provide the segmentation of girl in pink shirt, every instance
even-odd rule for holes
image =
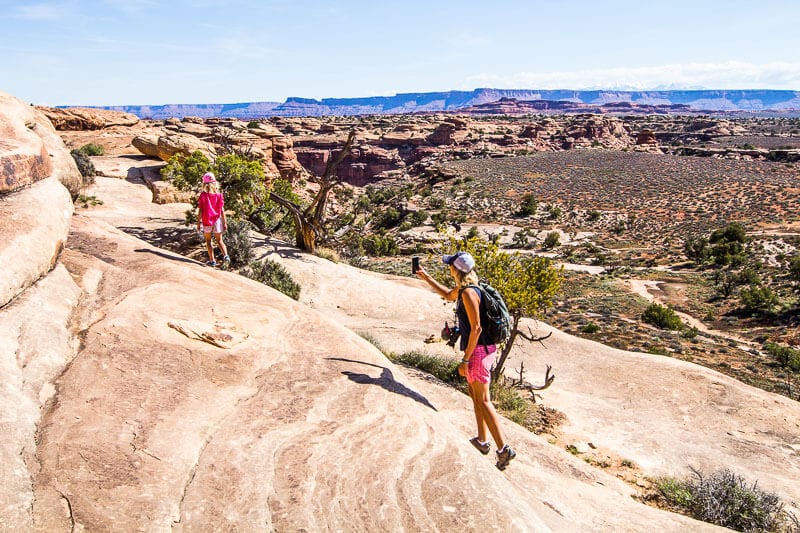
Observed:
[[[198,202],[198,219],[197,224],[198,232],[202,226],[209,260],[206,264],[210,266],[216,266],[217,264],[214,256],[211,239],[212,233],[214,237],[226,263],[230,261],[225,244],[222,239],[222,232],[227,231],[227,223],[224,210],[224,195],[219,191],[218,184],[212,172],[208,172],[202,176],[202,190]]]

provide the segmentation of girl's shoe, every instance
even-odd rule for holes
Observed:
[[[225,255],[223,259],[223,262],[227,263],[230,262],[230,258],[229,255]]]
[[[217,262],[215,261],[207,261],[206,264],[208,266],[215,267],[217,266]]]

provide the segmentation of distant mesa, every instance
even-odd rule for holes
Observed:
[[[800,91],[778,90],[665,90],[661,91],[547,90],[482,89],[459,91],[416,93],[402,93],[391,96],[315,99],[291,97],[284,102],[249,102],[229,104],[183,104],[103,106],[99,108],[127,113],[146,119],[182,118],[188,116],[204,118],[221,117],[248,119],[271,117],[328,116],[449,112],[489,114],[544,113],[706,113],[782,113],[800,112]]]

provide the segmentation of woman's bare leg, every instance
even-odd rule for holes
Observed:
[[[473,406],[476,420],[478,435],[478,439],[482,442],[488,442],[488,428],[484,416],[483,409],[480,403],[480,395],[473,386],[474,383],[469,383],[468,385],[470,396],[473,402]]]
[[[476,418],[478,418],[477,411],[481,410],[481,418],[494,439],[498,450],[502,449],[505,443],[500,428],[499,417],[490,399],[490,393],[489,384],[481,383],[476,381],[471,384],[470,387],[474,394],[473,398],[476,408]]]

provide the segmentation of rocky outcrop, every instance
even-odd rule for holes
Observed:
[[[60,180],[74,198],[78,192],[88,181],[81,176],[72,157],[50,122],[43,114],[13,96],[0,92],[0,195],[12,191],[31,185],[40,180],[50,176]]]
[[[307,172],[300,163],[296,154],[293,148],[292,140],[285,136],[271,137],[272,147],[272,155],[271,160],[281,177],[291,182],[293,182],[306,176]]]
[[[636,145],[657,145],[658,141],[655,134],[652,130],[644,129],[637,134]]]
[[[145,155],[167,161],[177,154],[181,154],[185,156],[191,155],[194,151],[199,151],[210,159],[215,156],[216,150],[213,144],[203,141],[192,135],[181,133],[173,133],[155,138],[151,136],[136,136],[132,141],[132,145]]]
[[[163,160],[167,161],[174,156],[178,154],[189,156],[196,151],[200,152],[210,159],[216,154],[216,150],[213,144],[198,139],[192,135],[180,133],[176,133],[159,137],[157,143],[158,157]]]
[[[254,127],[248,127],[244,122],[227,119],[207,120],[200,124],[196,119],[183,120],[171,119],[164,121],[164,128],[172,132],[165,135],[138,135],[132,139],[131,144],[143,154],[166,161],[177,154],[188,155],[198,150],[211,160],[217,155],[219,145],[223,147],[221,153],[232,150],[247,154],[260,160],[264,167],[266,179],[270,180],[281,178],[294,182],[307,174],[294,152],[292,140],[272,125],[262,122]]]
[[[82,108],[78,107],[58,108],[40,106],[36,107],[48,117],[58,131],[73,131],[96,130],[107,128],[113,126],[134,126],[141,120],[134,114],[98,108]]]
[[[615,117],[597,116],[590,116],[584,119],[578,119],[568,126],[566,132],[565,148],[569,149],[578,146],[586,146],[601,145],[605,147],[619,149],[633,145],[633,140],[623,121]]]
[[[0,177],[0,221],[5,221],[0,226],[0,262],[3,266],[3,274],[0,278],[0,307],[7,304],[54,267],[66,237],[73,208],[70,195],[61,180],[74,185],[82,183],[74,162],[45,116],[19,100],[4,93],[0,93]]]
[[[427,142],[433,145],[450,145],[457,144],[465,139],[467,135],[467,122],[461,119],[456,118],[452,118],[441,123],[427,138]]]
[[[0,193],[13,191],[32,184],[50,175],[52,171],[52,165],[43,141],[40,136],[32,131],[36,124],[34,116],[30,109],[17,99],[0,92],[0,138],[2,142],[0,154]]]
[[[390,150],[375,146],[364,144],[353,148],[350,153],[339,165],[336,170],[336,175],[345,182],[357,186],[365,186],[374,180],[377,175],[389,171],[397,170],[405,167],[405,162],[398,155],[396,151]],[[304,148],[297,150],[297,156],[302,165],[317,175],[323,175],[332,153],[337,151]]]
[[[73,207],[68,190],[54,177],[49,177],[21,190],[7,195],[0,199],[0,220],[9,221],[0,226],[0,262],[3,266],[3,274],[0,278],[0,306],[4,305],[34,283],[54,267],[67,235]]]
[[[158,136],[136,136],[132,139],[131,144],[144,155],[150,157],[159,158],[158,151]]]

